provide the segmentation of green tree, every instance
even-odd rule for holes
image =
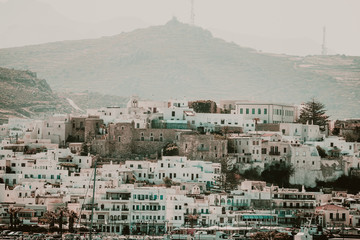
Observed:
[[[221,165],[221,178],[220,180],[222,188],[226,191],[235,189],[238,184],[239,184],[240,180],[240,176],[238,170],[239,169],[234,168],[231,163],[231,160],[227,159],[223,159],[220,161]]]
[[[252,167],[244,171],[244,173],[240,175],[245,179],[254,180],[261,180],[261,177],[259,167]]]
[[[189,107],[194,109],[195,112],[200,113],[216,113],[217,111],[217,106],[215,102],[210,100],[200,100],[192,102],[189,103]]]
[[[56,213],[52,211],[49,211],[45,212],[45,213],[43,217],[45,221],[45,222],[49,224],[49,228],[51,228],[55,226],[55,224],[57,217]]]
[[[358,126],[356,126],[351,132],[345,133],[344,137],[347,142],[360,142],[360,127]]]
[[[320,146],[316,146],[316,148],[321,158],[326,158],[327,156],[326,151],[322,148]]]
[[[298,120],[298,122],[302,123],[303,124],[309,123],[310,124],[319,125],[321,130],[324,131],[327,124],[327,119],[328,121],[329,116],[326,115],[325,105],[318,101],[317,101],[313,98],[312,100],[307,102],[300,112],[300,116]]]
[[[166,186],[167,187],[171,187],[172,183],[173,185],[172,179],[168,178],[170,177],[166,177],[164,178],[163,179],[164,183]]]
[[[163,149],[163,155],[166,156],[178,156],[179,154],[179,150],[178,146],[174,143],[168,143]]]
[[[268,183],[272,183],[282,187],[287,187],[290,185],[289,183],[290,175],[291,177],[294,173],[294,168],[291,164],[287,164],[286,162],[273,161],[272,163],[268,164],[265,165],[265,168],[261,174],[261,176],[262,180],[268,182]]]

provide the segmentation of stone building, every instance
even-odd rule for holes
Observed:
[[[229,151],[229,155],[235,156],[237,164],[238,163],[246,163],[261,162],[261,152],[262,140],[260,136],[260,135],[233,135],[229,137],[229,146],[231,146]]]
[[[92,146],[92,150],[102,156],[115,156],[136,154],[139,155],[148,156],[154,154],[156,156],[160,155],[163,147],[168,143],[174,141],[177,130],[171,129],[139,129],[134,127],[134,123],[127,123],[109,123],[107,130],[107,134],[97,137],[93,142]]]
[[[207,134],[203,135],[195,132],[189,132],[183,131],[178,134],[175,141],[179,148],[179,155],[184,156],[190,159],[201,159],[215,161],[220,159],[226,157],[228,153],[227,148],[227,141],[224,137],[217,135]]]
[[[90,141],[100,134],[100,130],[102,125],[103,125],[103,120],[101,119],[97,116],[92,116],[88,116],[72,117],[70,121],[71,122],[70,133],[67,142],[85,142]]]

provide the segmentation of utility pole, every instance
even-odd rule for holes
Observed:
[[[195,19],[194,6],[194,0],[191,0],[191,8],[190,19],[190,23],[191,25],[195,25],[195,21],[194,17]]]
[[[327,53],[326,40],[326,28],[324,25],[323,30],[323,36],[322,51],[322,55],[327,55],[328,51]]]
[[[91,207],[91,222],[90,227],[89,240],[92,240],[92,236],[93,222],[94,203],[95,190],[96,178],[96,170],[97,162],[97,158],[95,158],[94,168],[94,172],[93,189],[93,193]]]

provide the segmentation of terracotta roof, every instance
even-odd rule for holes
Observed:
[[[269,137],[274,135],[274,133],[266,133],[261,136],[265,137]]]
[[[328,210],[332,211],[337,210],[348,210],[345,208],[340,206],[328,204],[329,205],[320,206],[316,207],[317,212],[319,210]]]

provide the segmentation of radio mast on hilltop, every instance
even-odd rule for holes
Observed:
[[[322,51],[322,55],[327,55],[326,39],[326,28],[324,25],[323,30],[323,36]]]
[[[195,19],[194,6],[194,0],[191,0],[191,7],[190,20],[190,24],[193,25],[195,24],[195,21],[194,17]]]

